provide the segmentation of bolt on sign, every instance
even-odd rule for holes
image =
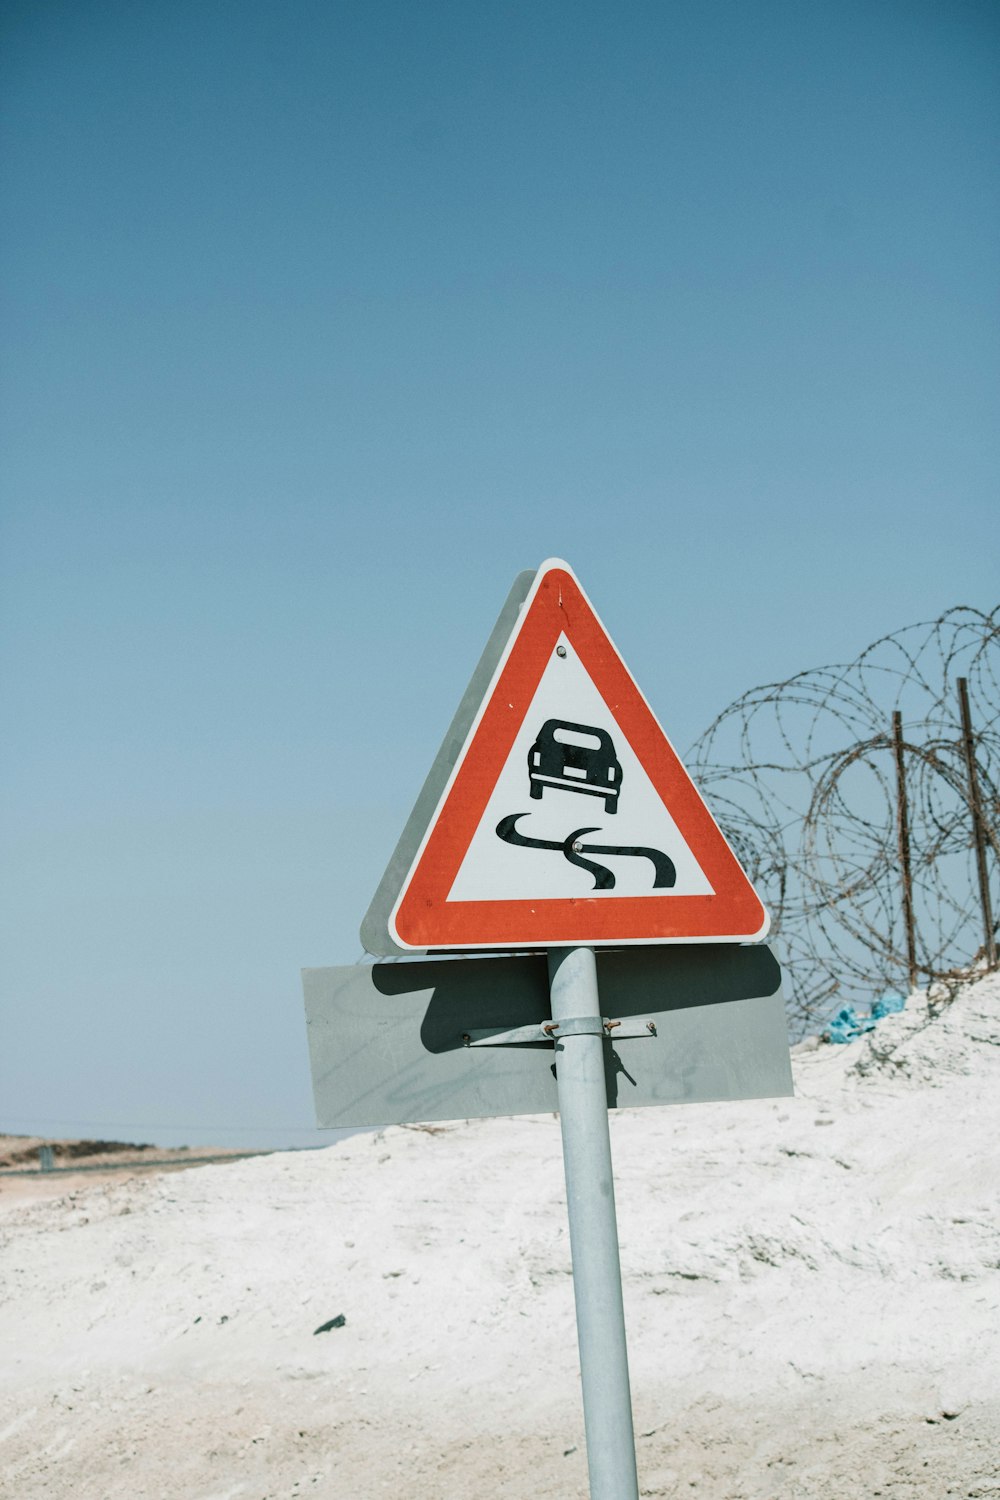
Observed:
[[[762,904],[568,564],[550,559],[531,580],[520,606],[502,618],[439,756],[362,930],[363,942],[374,952],[447,949],[527,948],[563,944],[735,942],[762,940],[770,922]]]

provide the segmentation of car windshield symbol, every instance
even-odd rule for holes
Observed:
[[[600,728],[552,719],[544,723],[528,755],[528,769],[531,798],[541,799],[546,786],[602,797],[607,814],[615,814],[623,774],[610,735]]]

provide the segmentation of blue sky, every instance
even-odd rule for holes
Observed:
[[[3,18],[0,278],[3,283],[0,830],[3,838],[0,1129],[197,1142],[307,1143],[313,1136],[298,968],[359,957],[358,924],[513,575],[553,554],[570,560],[679,749],[745,687],[853,654],[876,636],[959,603],[997,604],[1000,15],[994,5],[943,0],[475,4],[11,1]]]

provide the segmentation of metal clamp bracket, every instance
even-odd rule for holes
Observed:
[[[565,1019],[559,1023],[551,1021],[520,1027],[505,1031],[471,1029],[461,1035],[464,1046],[504,1046],[545,1043],[553,1044],[565,1037],[577,1035],[607,1035],[614,1040],[656,1037],[657,1033],[655,1021],[644,1018],[631,1018],[623,1022],[592,1016]]]

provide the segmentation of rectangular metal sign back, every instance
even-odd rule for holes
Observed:
[[[303,979],[317,1122],[320,1127],[371,1126],[549,1112],[557,1109],[558,1042],[508,1040],[485,1046],[484,1041],[526,1028],[529,1035],[550,1017],[547,966],[543,953],[492,957],[417,960],[304,970]],[[769,946],[695,945],[681,948],[647,947],[597,951],[602,1015],[621,1023],[605,1041],[609,1108],[786,1096],[793,1093],[780,967]]]

